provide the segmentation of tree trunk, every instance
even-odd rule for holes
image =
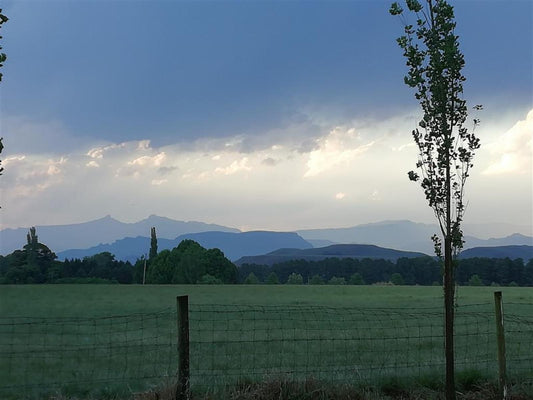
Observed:
[[[445,249],[444,260],[444,291],[445,313],[445,347],[446,369],[446,400],[455,400],[454,367],[454,285],[454,281],[451,237],[445,237],[444,245]]]

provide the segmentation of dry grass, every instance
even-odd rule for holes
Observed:
[[[273,380],[260,383],[244,383],[221,391],[199,394],[193,394],[191,400],[444,400],[445,396],[442,390],[436,390],[423,387],[409,388],[404,388],[400,385],[386,385],[380,388],[364,388],[347,385],[338,385],[326,384],[313,380],[302,382],[294,382]],[[472,385],[467,390],[457,391],[457,400],[499,400],[497,389],[493,384],[485,383],[477,385]],[[160,389],[134,395],[134,400],[175,400],[175,386]],[[506,400],[533,400],[533,387],[526,386],[514,386]]]

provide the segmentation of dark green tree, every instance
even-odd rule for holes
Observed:
[[[27,235],[27,243],[24,247],[27,253],[27,257],[26,261],[29,266],[36,266],[38,248],[39,248],[38,238],[35,227],[31,227]]]
[[[213,277],[215,276],[208,274],[204,274],[197,283],[200,284],[207,284],[209,285],[220,284],[224,283],[219,278]]]
[[[421,174],[411,171],[407,174],[411,181],[419,181],[429,204],[439,221],[442,238],[436,235],[433,236],[436,254],[442,258],[442,241],[444,241],[444,282],[445,312],[446,396],[447,400],[455,399],[453,330],[454,312],[454,260],[464,244],[461,226],[465,209],[463,197],[465,184],[471,167],[474,153],[480,146],[479,139],[465,127],[467,116],[467,105],[462,96],[464,78],[462,70],[465,63],[464,57],[459,48],[459,39],[455,32],[455,21],[453,7],[444,0],[426,0],[424,6],[417,0],[406,0],[407,9],[416,15],[416,27],[409,23],[404,16],[402,7],[396,2],[390,7],[390,13],[400,17],[404,26],[404,35],[396,40],[402,49],[409,69],[404,79],[405,83],[416,91],[415,98],[419,101],[424,114],[417,127],[412,133],[419,150],[419,159],[416,165]],[[479,121],[474,119],[474,130]]]
[[[9,19],[2,13],[2,9],[0,9],[0,29],[2,24],[6,23]],[[3,67],[3,63],[7,60],[7,57],[5,53],[1,52],[0,53],[0,68]],[[2,79],[3,75],[0,71],[0,82]],[[2,50],[2,46],[0,46],[0,50]],[[0,39],[2,39],[2,36],[0,36]],[[1,143],[1,139],[0,141]]]
[[[152,227],[151,230],[151,243],[149,255],[149,260],[151,260],[157,256],[158,248],[156,233],[156,231],[155,227]]]
[[[483,286],[483,283],[479,275],[475,274],[471,276],[468,282],[469,286]]]
[[[401,274],[396,272],[397,273],[393,273],[390,278],[390,282],[395,285],[404,285],[404,280]]]
[[[271,272],[268,276],[266,280],[266,283],[269,284],[279,284],[279,279],[276,273],[275,272]]]
[[[325,283],[323,277],[317,274],[315,274],[309,279],[308,284],[313,285],[322,285]]]
[[[364,285],[365,283],[360,273],[356,272],[350,276],[349,283],[351,285]]]
[[[260,282],[256,275],[252,272],[246,277],[246,278],[243,283],[248,285],[251,284],[259,284]]]
[[[345,285],[346,283],[346,279],[343,277],[339,277],[333,276],[328,282],[329,285]]]
[[[161,284],[194,284],[200,281],[206,274],[210,275],[224,283],[236,283],[238,271],[235,265],[229,261],[219,249],[206,249],[193,240],[183,240],[178,246],[171,250],[162,250],[150,263],[150,267],[147,272],[146,283]]]

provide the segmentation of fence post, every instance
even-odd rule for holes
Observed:
[[[190,397],[190,369],[189,346],[189,326],[188,303],[188,296],[177,296],[177,307],[178,317],[177,321],[178,327],[178,355],[179,359],[178,372],[178,381],[176,393],[176,400],[188,400]]]
[[[505,338],[504,331],[503,309],[502,292],[498,291],[494,292],[496,319],[497,340],[498,350],[499,378],[499,398],[503,400],[507,398],[506,366]]]

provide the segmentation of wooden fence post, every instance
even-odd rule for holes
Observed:
[[[503,309],[502,292],[498,291],[494,292],[495,306],[496,323],[497,337],[498,353],[499,375],[499,398],[503,400],[507,398],[506,364],[505,337],[504,330]]]
[[[177,296],[177,307],[178,317],[177,321],[178,327],[178,355],[179,359],[178,372],[178,381],[176,393],[176,400],[188,400],[190,397],[190,369],[189,346],[189,326],[188,303],[188,296]]]

